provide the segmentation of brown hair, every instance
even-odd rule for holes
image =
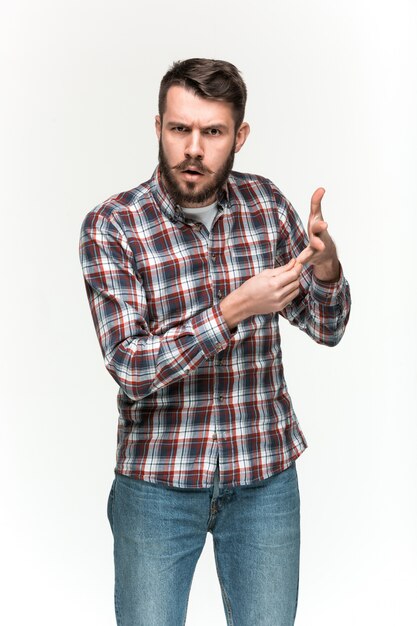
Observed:
[[[238,69],[232,64],[226,61],[201,58],[194,58],[175,62],[161,80],[158,103],[161,120],[165,109],[168,89],[175,84],[190,90],[202,98],[225,101],[232,104],[234,109],[235,125],[236,131],[243,121],[247,96],[247,89]]]

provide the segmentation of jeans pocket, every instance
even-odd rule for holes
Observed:
[[[113,513],[114,495],[116,479],[114,479],[112,484],[108,498],[107,507],[107,515],[110,525],[112,531],[113,533]]]

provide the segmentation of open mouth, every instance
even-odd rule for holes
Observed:
[[[188,175],[197,177],[202,175],[202,173],[200,172],[195,170],[191,170],[187,169],[188,170],[183,170],[183,173],[188,174]]]
[[[190,182],[196,182],[198,178],[202,177],[204,175],[200,172],[195,170],[191,170],[187,169],[188,170],[182,170],[182,175],[184,180]]]

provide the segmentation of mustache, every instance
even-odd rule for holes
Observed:
[[[190,159],[186,159],[172,168],[173,169],[181,171],[185,171],[191,168],[196,171],[202,174],[213,174],[214,172],[204,165],[201,161],[197,160]]]

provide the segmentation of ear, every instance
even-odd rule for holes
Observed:
[[[245,142],[250,132],[250,127],[248,123],[247,122],[243,122],[239,128],[236,135],[236,140],[235,153],[239,152],[240,148],[241,149]]]
[[[158,140],[160,139],[162,127],[161,119],[159,115],[156,115],[155,118],[155,128]]]

